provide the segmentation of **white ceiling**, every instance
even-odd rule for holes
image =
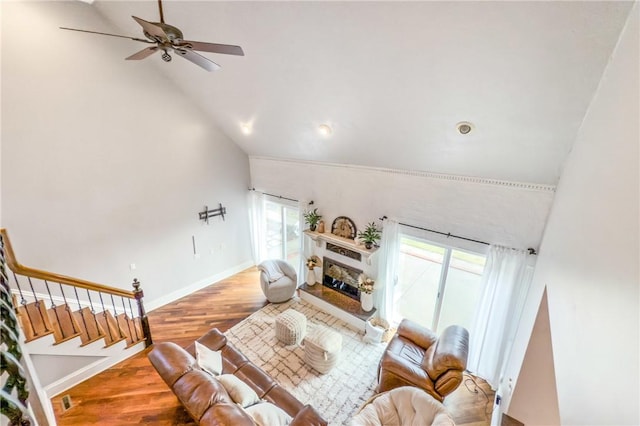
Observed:
[[[186,39],[242,45],[246,57],[204,54],[224,67],[213,74],[179,58],[165,64],[158,55],[129,65],[148,68],[149,72],[163,72],[249,155],[415,170],[549,184],[557,183],[561,168],[630,10],[632,2],[487,2],[248,2],[164,1],[165,21],[182,29]],[[114,28],[85,28],[100,31],[110,30],[140,38],[141,31],[130,15],[153,21],[159,20],[156,1],[96,2],[91,6],[113,24]],[[121,44],[123,58],[145,46],[129,40],[77,34],[81,37],[96,37],[95,42]],[[457,135],[454,127],[458,121],[474,122],[475,130],[467,136]],[[320,137],[316,127],[325,122],[334,129],[330,138]],[[254,133],[244,136],[239,125],[250,122]]]

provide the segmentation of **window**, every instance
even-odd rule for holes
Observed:
[[[293,206],[272,201],[266,200],[264,207],[266,228],[265,226],[266,249],[267,257],[287,260],[296,270],[299,274],[301,239],[299,225],[299,209]]]
[[[400,241],[398,271],[398,280],[394,289],[394,322],[398,322],[403,318],[408,318],[437,332],[454,323],[470,329],[473,314],[479,300],[481,279],[486,259],[484,255],[442,246],[408,235],[400,235]]]

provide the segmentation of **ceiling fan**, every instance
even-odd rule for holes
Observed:
[[[131,16],[142,28],[146,39],[72,28],[60,27],[60,29],[124,38],[152,45],[124,59],[128,60],[141,60],[159,51],[163,52],[161,56],[165,62],[169,62],[173,59],[169,52],[173,52],[180,56],[209,71],[214,71],[221,68],[218,64],[194,51],[199,51],[244,56],[241,46],[185,40],[180,29],[165,23],[162,5],[162,0],[158,0],[160,22],[149,22],[135,16]]]

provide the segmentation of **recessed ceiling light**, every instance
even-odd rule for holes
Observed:
[[[466,122],[460,122],[456,124],[456,128],[459,133],[463,135],[469,134],[473,129],[473,124],[465,121]]]
[[[244,123],[246,124],[241,124],[240,128],[241,128],[242,133],[247,135],[252,133],[252,127],[250,124]]]
[[[323,124],[318,127],[318,131],[321,135],[326,136],[328,136],[332,134],[332,129],[329,125],[325,124]]]

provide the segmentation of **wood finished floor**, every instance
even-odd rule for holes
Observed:
[[[140,424],[159,425],[195,425],[173,394],[158,375],[147,359],[147,349],[53,398],[52,402],[58,425],[136,425]],[[155,342],[172,341],[182,346],[186,346],[215,326],[224,332],[254,312],[265,306],[267,302],[260,289],[258,272],[254,267],[242,272],[149,313],[150,325]],[[458,425],[477,426],[490,425],[490,405],[482,392],[473,393],[462,384],[455,392],[446,398],[445,403]],[[70,395],[73,406],[63,413],[61,398]],[[481,389],[493,400],[493,393],[484,381],[476,379]],[[470,383],[470,389],[474,390],[474,384]]]

